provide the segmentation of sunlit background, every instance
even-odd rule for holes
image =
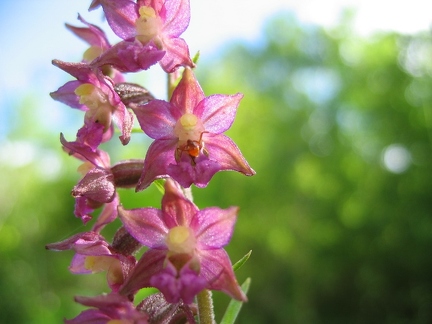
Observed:
[[[250,178],[228,172],[217,174],[206,189],[194,189],[195,201],[199,207],[239,205],[241,210],[232,242],[227,248],[234,262],[253,249],[252,257],[237,273],[240,282],[253,277],[249,298],[238,319],[238,323],[432,323],[432,317],[432,184],[432,43],[431,39],[432,5],[422,0],[400,1],[312,1],[268,0],[259,4],[241,0],[191,1],[192,19],[185,36],[193,56],[199,50],[201,55],[196,72],[206,94],[241,92],[245,94],[234,125],[228,133],[237,143],[258,175]],[[95,295],[107,290],[104,274],[93,276],[72,276],[67,269],[72,253],[46,251],[43,246],[87,229],[73,215],[73,199],[69,192],[78,180],[77,162],[61,152],[58,136],[61,131],[71,140],[82,122],[82,114],[52,100],[48,95],[69,80],[69,76],[50,64],[51,60],[79,61],[87,46],[64,28],[64,22],[78,25],[77,14],[108,31],[100,11],[86,12],[90,1],[7,1],[0,5],[0,176],[0,323],[57,323],[77,315],[83,309],[72,301],[75,295]],[[118,142],[111,145],[114,161],[124,158],[143,158],[148,141],[137,133],[125,149]],[[165,76],[155,67],[129,79],[147,87],[159,98],[165,97]],[[148,191],[137,194],[121,191],[125,207],[159,206],[159,192],[151,186]],[[219,319],[229,299],[216,292],[216,308]],[[107,229],[108,234],[116,228],[117,223]],[[108,33],[113,43],[119,39]]]

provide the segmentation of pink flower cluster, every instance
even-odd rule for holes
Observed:
[[[252,176],[253,171],[233,141],[223,133],[232,126],[242,94],[205,96],[193,72],[195,64],[190,57],[188,45],[180,36],[188,26],[190,18],[189,0],[92,0],[89,11],[101,7],[111,29],[121,40],[115,45],[110,44],[103,30],[77,16],[84,27],[66,25],[69,30],[89,44],[81,62],[71,63],[56,60],[52,63],[75,78],[51,93],[52,98],[84,112],[83,126],[78,130],[75,141],[67,141],[61,133],[60,141],[65,151],[84,163],[79,169],[84,176],[71,191],[75,201],[75,215],[87,223],[97,209],[102,208],[90,231],[77,234],[63,241],[46,245],[49,250],[74,250],[75,254],[69,269],[72,273],[87,274],[106,271],[110,293],[91,297],[77,297],[76,301],[90,308],[67,323],[106,323],[112,320],[137,323],[166,323],[183,317],[193,324],[196,311],[195,296],[205,289],[222,291],[238,300],[245,301],[246,297],[237,283],[230,260],[224,248],[231,238],[238,211],[237,206],[224,209],[212,207],[199,210],[186,193],[191,184],[201,188],[206,187],[216,171],[233,170]],[[145,159],[125,160],[111,165],[109,154],[100,149],[100,144],[111,140],[116,131],[123,146],[129,144],[135,117],[144,133],[154,140],[149,147]],[[125,74],[145,70],[156,63],[171,76],[182,75],[169,101],[155,99],[143,86],[126,82]],[[127,209],[121,205],[117,188],[133,188],[137,191],[144,190],[158,179],[164,179],[164,192],[160,209],[152,208]],[[102,229],[117,218],[123,223],[110,243],[101,233]],[[144,287],[155,287],[161,292],[141,301],[134,300],[137,292]],[[147,248],[138,261],[134,254],[143,247]]]

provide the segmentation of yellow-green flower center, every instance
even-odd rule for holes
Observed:
[[[204,131],[204,127],[202,123],[198,117],[190,113],[186,113],[178,120],[176,124],[174,129],[174,133],[179,139],[179,144],[185,144],[188,140],[195,141],[199,142],[201,135]]]
[[[104,51],[101,47],[97,46],[91,46],[85,51],[83,55],[83,59],[87,62],[91,62],[92,61],[101,55]]]
[[[154,41],[156,46],[160,49],[162,49],[162,42],[158,36],[161,28],[162,27],[162,23],[160,19],[156,14],[155,10],[153,8],[145,6],[141,6],[139,9],[139,13],[140,17],[135,21],[136,31],[137,33],[136,37],[141,43],[145,44],[152,40]]]
[[[79,103],[85,105],[88,109],[85,118],[90,119],[103,125],[104,125],[104,132],[108,129],[111,124],[111,117],[112,113],[115,108],[110,104],[108,99],[106,95],[98,88],[92,84],[86,83],[79,86],[75,89],[75,94],[79,96]]]
[[[107,270],[107,278],[110,283],[122,283],[124,280],[121,265],[119,260],[115,258],[107,256],[86,256],[84,264],[85,268],[92,271],[92,273],[95,273]]]
[[[193,130],[197,124],[198,123],[198,119],[195,115],[190,113],[185,113],[180,119],[180,123],[185,130]]]
[[[77,170],[82,176],[84,176],[91,170],[96,167],[91,163],[92,162],[87,161],[83,163],[77,168]]]
[[[169,251],[176,254],[192,254],[195,248],[196,242],[195,236],[191,229],[185,226],[177,226],[171,229],[170,229],[166,238],[166,243]]]

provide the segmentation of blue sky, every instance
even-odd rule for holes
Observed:
[[[66,77],[65,73],[51,66],[50,62],[54,58],[70,61],[78,61],[87,46],[64,28],[64,22],[80,25],[76,18],[78,13],[82,14],[86,20],[101,26],[101,11],[90,12],[86,11],[91,0],[40,0],[36,1],[16,0],[3,2],[0,6],[0,72],[0,143],[5,137],[8,126],[14,120],[11,107],[26,94],[42,94],[37,104],[41,105],[41,114],[57,115],[54,111],[67,109],[51,100],[48,94],[64,83]],[[214,54],[226,41],[234,38],[255,41],[259,39],[261,28],[265,20],[273,14],[284,9],[293,11],[300,21],[316,23],[327,26],[336,24],[341,10],[345,7],[357,8],[356,29],[364,35],[377,30],[396,30],[405,34],[429,29],[432,21],[432,4],[423,0],[397,1],[381,0],[267,0],[261,3],[244,0],[191,0],[192,19],[189,28],[183,36],[189,44],[192,53],[200,50],[202,58]],[[115,36],[111,34],[112,40],[116,40]]]

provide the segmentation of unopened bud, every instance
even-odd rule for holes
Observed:
[[[127,106],[132,108],[138,105],[143,105],[147,103],[151,100],[156,98],[145,88],[139,85],[132,83],[119,83],[114,86],[114,89],[120,97],[123,103]]]
[[[126,160],[118,163],[114,165],[111,169],[111,171],[114,177],[114,183],[116,187],[123,188],[129,188],[136,187],[137,183],[141,176],[144,164],[144,160]]]

